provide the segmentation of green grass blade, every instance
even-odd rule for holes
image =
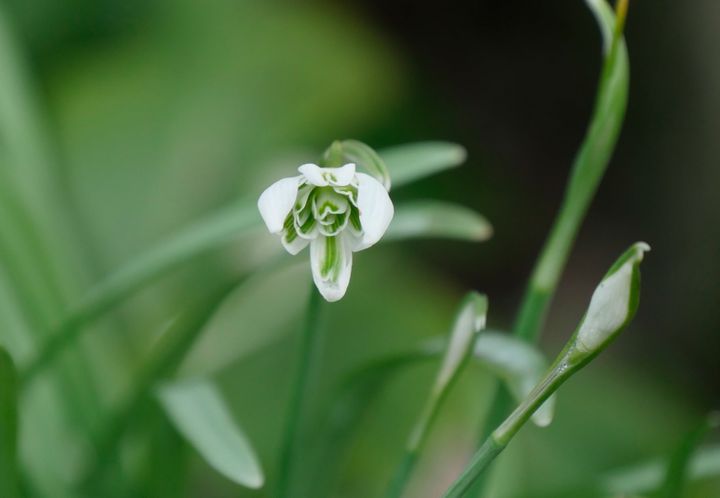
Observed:
[[[176,428],[209,464],[220,473],[238,484],[255,489],[260,488],[264,482],[264,476],[258,459],[246,435],[233,419],[220,393],[212,382],[205,380],[191,380],[162,386],[158,391],[157,395],[168,416],[173,422]]]
[[[507,334],[488,331],[479,336],[475,344],[474,356],[480,363],[505,382],[507,387],[515,400],[519,403],[526,398],[548,369],[549,363],[543,354],[538,349],[524,341]],[[543,427],[550,424],[554,415],[555,396],[553,395],[533,414],[532,419],[536,425]]]
[[[383,240],[391,240],[415,238],[428,238],[432,237],[463,240],[479,242],[490,238],[493,230],[491,224],[482,216],[469,208],[448,202],[426,200],[422,201],[414,201],[401,204],[397,207],[394,217]]]
[[[155,386],[163,380],[171,377],[208,322],[229,294],[245,281],[247,277],[240,277],[220,286],[214,291],[200,298],[186,309],[169,327],[154,346],[136,374],[125,396],[103,425],[96,446],[96,460],[84,479],[86,485],[95,483],[107,466],[115,459],[118,445],[128,426],[133,422],[147,400]]]
[[[17,377],[15,368],[11,358],[4,348],[0,347],[0,495],[4,498],[20,498],[20,485],[17,448],[18,444],[18,404]]]
[[[118,305],[133,293],[170,271],[205,252],[213,249],[260,226],[261,221],[254,202],[243,202],[225,209],[196,224],[124,266],[91,289],[52,335],[36,356],[22,372],[23,383],[28,381],[53,360],[57,353],[76,340],[87,326],[106,312]]]
[[[649,493],[658,489],[663,485],[668,466],[666,460],[657,459],[614,471],[602,477],[598,487],[602,492],[612,495],[626,495]],[[687,476],[692,480],[720,477],[720,445],[713,445],[700,448],[689,459]]]
[[[720,414],[713,413],[704,420],[700,426],[688,433],[671,457],[668,463],[663,484],[659,491],[660,498],[674,498],[681,497],[686,484],[690,477],[690,466],[692,457],[696,453],[698,445],[700,444],[708,432],[720,425]]]
[[[400,498],[403,494],[428,435],[433,422],[443,402],[462,369],[471,355],[478,334],[485,327],[488,304],[486,296],[472,292],[463,301],[457,313],[441,365],[428,397],[407,442],[404,456],[389,487],[387,495],[390,498]]]
[[[575,158],[562,203],[548,237],[542,249],[531,276],[513,327],[513,335],[529,342],[535,342],[539,337],[547,312],[581,225],[607,168],[619,136],[627,105],[630,72],[627,49],[620,27],[624,24],[624,19],[620,19],[617,24],[612,10],[606,0],[585,0],[600,29],[604,44],[604,56],[595,103],[588,130]],[[500,422],[509,408],[508,397],[501,388],[491,405],[490,415],[481,430],[481,441]],[[467,496],[477,497],[482,495],[486,475],[482,475]]]
[[[393,187],[399,187],[454,167],[461,165],[466,160],[466,151],[462,146],[447,142],[420,142],[411,144],[396,146],[380,150],[379,153],[388,168]]]
[[[515,334],[528,340],[535,340],[539,335],[546,312],[568,258],[578,231],[610,161],[620,132],[626,108],[629,83],[629,67],[627,49],[621,32],[615,30],[615,18],[610,7],[605,0],[585,0],[600,26],[605,46],[605,56],[594,109],[589,128],[575,159],[562,205],[536,265],[514,330]]]
[[[416,349],[373,360],[354,369],[341,381],[325,412],[327,416],[321,450],[319,460],[322,464],[316,466],[319,470],[312,480],[320,496],[325,496],[324,489],[333,488],[338,478],[338,471],[345,460],[346,450],[356,434],[360,422],[367,413],[382,390],[395,375],[413,366],[438,358],[442,352],[444,345],[442,340],[428,342],[427,344]]]

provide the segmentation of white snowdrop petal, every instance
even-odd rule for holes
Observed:
[[[341,187],[350,185],[355,176],[356,166],[354,163],[350,163],[338,168],[324,168],[323,171],[324,175],[331,185]]]
[[[358,205],[363,233],[362,244],[357,250],[363,249],[371,246],[380,240],[387,229],[391,221],[394,214],[394,208],[387,191],[381,183],[374,178],[366,174],[358,173],[356,176],[358,180]]]
[[[330,185],[324,176],[323,173],[324,168],[312,163],[307,163],[309,164],[304,164],[299,167],[298,170],[306,179],[310,184],[321,187]]]
[[[272,233],[280,233],[283,229],[283,225],[286,218],[292,209],[296,199],[298,187],[301,177],[292,177],[282,179],[274,183],[261,194],[258,200],[258,208],[263,219],[268,229]]]
[[[325,299],[330,302],[338,301],[344,296],[349,283],[352,267],[352,252],[349,245],[342,235],[341,235],[336,237],[319,236],[310,243],[311,268],[314,282],[318,290]]]

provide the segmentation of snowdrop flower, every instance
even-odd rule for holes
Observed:
[[[289,253],[295,255],[310,244],[311,269],[315,285],[327,301],[337,301],[344,296],[350,280],[353,253],[367,248],[378,242],[385,232],[394,214],[394,208],[384,185],[368,174],[356,172],[356,164],[349,163],[337,168],[326,168],[313,164],[305,164],[299,167],[300,175],[279,180],[264,191],[257,202],[262,217],[270,232],[281,236],[282,244]]]

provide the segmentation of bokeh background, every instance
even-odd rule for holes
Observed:
[[[391,245],[358,256],[348,297],[328,310],[326,354],[306,448],[311,455],[323,433],[323,407],[343,373],[363,361],[447,331],[456,304],[468,288],[486,292],[491,298],[490,326],[509,329],[528,274],[559,204],[571,161],[584,133],[593,102],[601,56],[598,31],[583,2],[433,2],[229,0],[4,0],[6,13],[29,65],[29,90],[36,93],[48,140],[46,151],[70,213],[86,282],[92,282],[197,218],[236,198],[256,196],[269,182],[290,172],[302,159],[315,157],[333,138],[357,138],[377,147],[430,139],[454,140],[468,148],[465,166],[396,191],[395,199],[431,198],[458,201],[483,213],[494,225],[495,237],[484,244],[424,241]],[[628,112],[619,146],[581,232],[550,314],[541,348],[553,356],[573,330],[596,283],[617,255],[632,242],[645,239],[653,248],[643,265],[642,304],[634,324],[608,352],[561,391],[555,423],[547,429],[526,428],[504,457],[493,482],[497,497],[580,496],[577,490],[603,472],[671,451],[683,435],[720,402],[720,139],[720,4],[716,0],[631,2],[627,36],[631,59],[631,88]],[[185,373],[215,372],[272,478],[301,309],[307,289],[305,264],[255,283],[225,306],[184,367]],[[369,406],[356,436],[336,469],[318,470],[311,457],[306,463],[307,486],[322,482],[342,498],[380,496],[400,456],[405,436],[420,406],[435,366],[426,364],[403,373]],[[135,299],[111,320],[135,325],[121,336],[122,348],[93,361],[97,388],[110,400],[123,379],[109,374],[145,350],[166,319],[229,269],[241,268],[259,249],[240,243],[177,272]],[[409,496],[437,496],[462,466],[472,447],[491,381],[484,372],[471,368],[450,398]],[[235,488],[184,447],[190,469],[183,479],[184,497],[271,496]],[[695,496],[712,497],[720,488],[708,481],[698,484]],[[96,336],[112,335],[112,326],[107,324]]]

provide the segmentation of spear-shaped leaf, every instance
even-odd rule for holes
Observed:
[[[178,430],[214,469],[236,483],[253,489],[260,488],[264,482],[264,476],[258,459],[248,439],[241,428],[234,420],[220,393],[213,383],[204,379],[195,379],[188,381],[179,382],[163,385],[156,394],[168,416]]]

